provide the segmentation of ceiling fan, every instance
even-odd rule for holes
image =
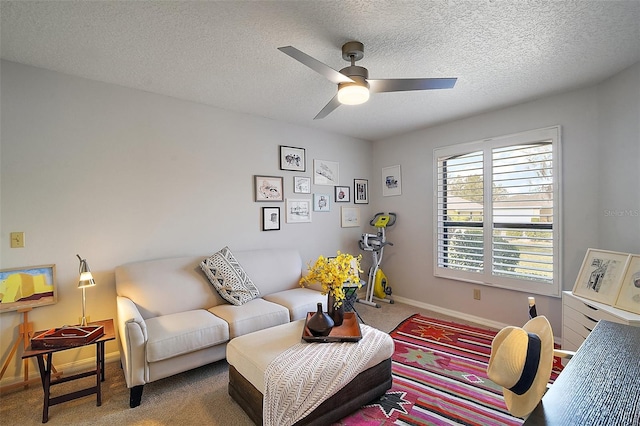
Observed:
[[[342,56],[344,60],[350,61],[351,65],[340,70],[339,72],[301,51],[291,46],[280,47],[277,49],[322,75],[338,86],[338,92],[320,112],[313,119],[322,119],[342,104],[351,105],[357,105],[366,102],[369,98],[370,93],[393,92],[419,90],[448,89],[454,87],[458,78],[425,78],[403,79],[368,79],[368,69],[355,65],[355,62],[361,60],[364,56],[364,44],[357,41],[349,41],[342,46]]]

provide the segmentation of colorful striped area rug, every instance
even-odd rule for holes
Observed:
[[[416,314],[404,321],[390,334],[396,344],[392,362],[393,386],[384,396],[343,419],[336,424],[350,426],[394,424],[398,425],[521,425],[524,420],[511,416],[507,411],[502,394],[502,389],[487,378],[486,370],[490,356],[491,346],[495,331],[429,318]],[[563,367],[556,358],[551,383]]]

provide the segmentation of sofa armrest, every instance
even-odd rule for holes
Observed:
[[[117,296],[117,326],[119,334],[119,340],[121,347],[121,361],[128,389],[145,383],[148,376],[146,358],[146,343],[148,339],[146,324],[134,302],[130,299],[122,296]]]

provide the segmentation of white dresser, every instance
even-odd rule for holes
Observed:
[[[563,291],[563,298],[562,312],[563,320],[562,343],[562,349],[573,351],[577,350],[599,320],[603,319],[614,322],[640,327],[640,315],[636,314],[578,296],[569,291]]]

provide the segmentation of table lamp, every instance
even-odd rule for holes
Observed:
[[[82,259],[77,253],[77,256],[80,262],[79,270],[80,276],[79,281],[78,288],[82,289],[82,313],[81,326],[87,326],[86,311],[86,300],[85,289],[96,285],[89,267],[85,259]]]

